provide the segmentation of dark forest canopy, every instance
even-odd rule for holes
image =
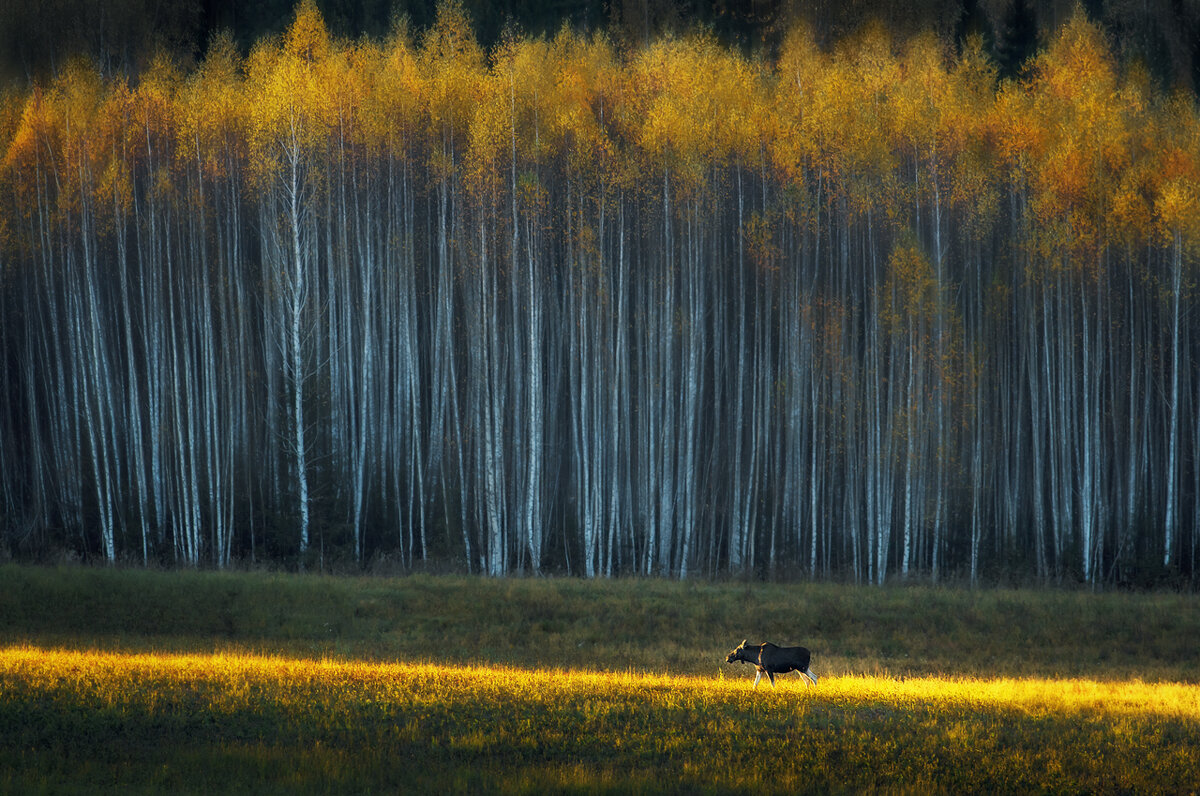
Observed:
[[[879,23],[898,38],[931,31],[946,45],[961,49],[969,36],[978,34],[1003,75],[1012,76],[1071,17],[1079,0],[755,0],[746,3],[717,0],[463,0],[478,41],[489,49],[513,28],[527,35],[554,35],[564,24],[583,34],[605,29],[614,41],[640,46],[665,33],[683,34],[704,29],[726,45],[774,58],[790,28],[801,21],[810,26],[818,43],[826,47],[859,31],[865,23]],[[293,0],[6,0],[0,4],[0,78],[48,78],[72,56],[84,55],[106,72],[121,71],[133,76],[147,65],[156,51],[164,49],[183,64],[199,58],[216,36],[227,32],[244,53],[261,38],[282,33],[291,18]],[[1200,3],[1195,0],[1085,0],[1081,8],[1107,34],[1120,61],[1141,64],[1163,87],[1200,87]],[[425,30],[434,23],[438,0],[318,0],[317,6],[333,36],[385,38],[401,19],[414,30]]]
[[[723,45],[709,34],[656,37],[637,47],[569,28],[481,47],[462,5],[444,4],[427,30],[370,38],[332,37],[317,4],[302,3],[284,32],[243,51],[230,35],[217,36],[192,68],[161,51],[136,78],[70,58],[46,81],[0,94],[0,548],[22,558],[68,551],[90,558],[224,567],[235,561],[440,563],[486,573],[565,571],[589,575],[760,573],[882,582],[894,577],[1065,579],[1096,583],[1195,582],[1200,544],[1200,336],[1195,325],[1200,234],[1200,116],[1190,90],[1167,91],[1142,68],[1119,60],[1110,39],[1082,11],[1066,19],[1011,79],[978,35],[956,48],[931,33],[900,37],[875,24],[825,46],[810,25],[790,27],[770,60]]]

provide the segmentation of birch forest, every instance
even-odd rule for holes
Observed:
[[[549,37],[509,32],[485,51],[460,5],[444,3],[430,27],[347,41],[331,36],[314,3],[304,0],[283,36],[262,39],[245,55],[228,35],[216,37],[193,67],[161,55],[134,77],[68,59],[49,79],[0,93],[0,556],[31,560],[58,554],[131,565],[446,568],[477,573],[815,578],[879,584],[904,578],[1137,585],[1197,581],[1200,543],[1200,116],[1194,91],[1172,91],[1114,53],[1103,33],[1078,10],[1014,77],[1003,76],[977,37],[951,48],[932,35],[896,38],[874,25],[827,45],[796,24],[771,58],[748,55],[702,34],[662,36],[633,47],[566,28]]]

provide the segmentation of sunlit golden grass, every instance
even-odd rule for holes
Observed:
[[[263,573],[168,572],[0,565],[0,793],[121,792],[628,792],[1060,792],[1195,793],[1200,782],[1200,678],[1194,665],[1200,616],[1194,595],[915,587],[864,589],[834,584],[506,579],[436,576],[330,578]],[[820,683],[809,690],[792,674],[752,691],[753,667],[722,663],[741,638],[808,645]]]
[[[0,790],[355,791],[401,789],[531,791],[547,789],[830,792],[873,790],[1002,792],[1051,791],[1190,793],[1200,784],[1200,687],[1185,684],[1039,679],[908,678],[822,676],[816,689],[791,676],[753,690],[750,667],[725,667],[708,676],[371,663],[232,654],[171,655],[55,650],[20,645],[0,652]]]

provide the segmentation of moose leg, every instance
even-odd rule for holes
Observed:
[[[798,669],[794,669],[793,672],[795,674],[803,680],[807,689],[809,687],[811,678],[807,671]],[[812,681],[814,685],[816,681]]]
[[[775,681],[774,672],[768,671],[768,676],[770,680],[772,687],[775,687]]]
[[[756,673],[755,679],[753,687],[756,688],[762,676],[762,670],[758,670]]]

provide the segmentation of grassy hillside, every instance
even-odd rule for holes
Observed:
[[[1076,591],[962,590],[921,587],[876,589],[833,585],[683,582],[652,580],[504,579],[446,576],[340,578],[263,573],[165,572],[79,568],[46,568],[0,566],[0,644],[174,652],[227,650],[356,660],[472,664],[704,675],[738,671],[722,664],[725,654],[743,639],[811,647],[817,673],[1014,677],[1031,676],[1200,682],[1195,662],[1200,616],[1195,596],[1172,594],[1096,594]]]
[[[515,580],[418,576],[397,579],[3,566],[0,577],[0,792],[240,793],[427,792],[857,792],[874,791],[1186,793],[1200,777],[1200,692],[1193,663],[1200,627],[1194,598],[1174,595],[1097,595],[1085,593],[645,581]],[[724,665],[724,654],[744,637],[810,645],[820,683],[810,690],[792,675],[753,691],[751,667]]]

